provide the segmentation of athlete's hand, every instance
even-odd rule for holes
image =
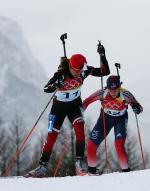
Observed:
[[[141,106],[138,104],[133,104],[132,107],[134,113],[136,114],[140,114],[142,111]]]

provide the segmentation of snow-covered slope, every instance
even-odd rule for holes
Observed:
[[[40,190],[47,191],[79,191],[83,190],[88,191],[149,191],[150,189],[150,170],[144,170],[142,171],[136,171],[128,173],[117,173],[107,174],[99,176],[93,176],[75,177],[53,178],[33,179],[35,178],[0,178],[0,190],[3,191],[42,191]]]

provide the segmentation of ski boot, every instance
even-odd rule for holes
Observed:
[[[129,168],[125,169],[122,169],[122,172],[130,172],[132,170]]]
[[[40,162],[40,165],[35,169],[26,174],[24,177],[29,178],[27,177],[38,178],[42,178],[46,177],[48,170],[48,168],[47,163],[44,163]]]
[[[83,158],[84,157],[77,157],[75,162],[76,174],[80,176],[83,176],[88,173],[86,173],[87,171],[87,166]]]

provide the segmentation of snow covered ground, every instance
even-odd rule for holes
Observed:
[[[150,189],[150,170],[144,170],[140,171],[136,171],[127,173],[118,173],[106,174],[99,176],[70,177],[56,178],[44,178],[40,179],[30,178],[23,178],[19,177],[11,178],[0,178],[0,191],[81,191],[79,190],[86,191],[149,191]]]

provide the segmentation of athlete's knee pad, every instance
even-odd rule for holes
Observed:
[[[51,133],[53,131],[55,124],[56,119],[56,115],[50,114],[48,116],[48,133]]]
[[[86,141],[85,140],[84,127],[84,122],[83,118],[80,117],[74,120],[72,125],[74,129],[76,136],[76,140],[82,142]]]

